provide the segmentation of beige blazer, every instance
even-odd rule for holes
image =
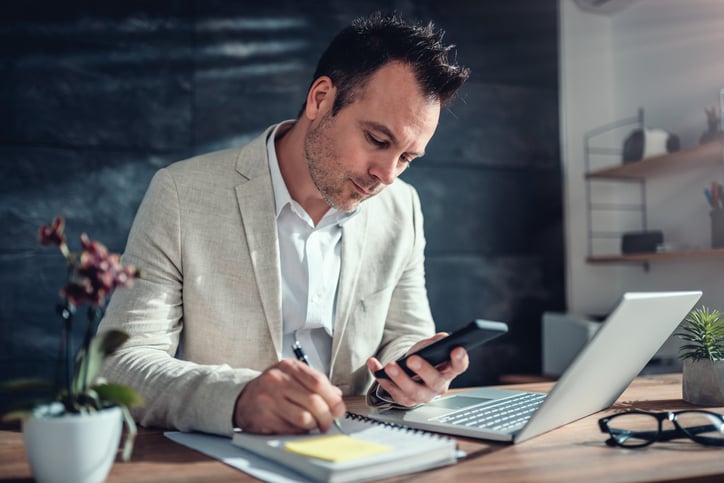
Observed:
[[[280,266],[273,194],[265,143],[274,125],[247,146],[208,154],[175,163],[156,173],[136,215],[122,261],[137,266],[144,275],[130,288],[120,288],[113,296],[99,330],[123,329],[131,338],[107,364],[103,374],[110,380],[130,385],[142,393],[146,404],[133,412],[140,424],[231,435],[234,403],[245,384],[281,359],[282,327]],[[398,180],[379,195],[361,204],[360,213],[343,226],[341,271],[332,350],[330,380],[347,394],[363,394],[373,381],[364,364],[372,354],[384,362],[397,358],[418,340],[435,332],[425,287],[423,222],[418,195],[410,185]]]

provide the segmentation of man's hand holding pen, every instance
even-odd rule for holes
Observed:
[[[235,402],[233,424],[245,431],[264,434],[298,434],[317,429],[324,433],[331,428],[337,418],[344,416],[346,410],[341,390],[332,384],[326,376],[308,365],[302,351],[295,348],[296,359],[285,359],[272,366],[247,384]],[[434,367],[417,355],[408,359],[408,366],[418,374],[412,379],[394,361],[384,365],[390,379],[379,379],[378,383],[398,404],[411,407],[427,402],[446,391],[451,381],[469,367],[468,353],[460,346],[451,351],[450,360],[442,366]],[[414,352],[448,334],[439,333],[432,337],[418,342],[408,352]],[[376,358],[369,358],[367,368],[373,373],[384,366]]]
[[[343,416],[346,412],[341,390],[332,384],[326,376],[310,367],[302,361],[291,359],[284,359],[268,369],[247,384],[237,399],[234,410],[234,425],[245,431],[264,434],[294,434],[305,433],[316,428],[325,433],[334,423],[334,419]]]

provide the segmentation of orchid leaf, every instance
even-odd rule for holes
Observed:
[[[79,351],[76,363],[76,372],[73,385],[75,393],[80,393],[93,381],[100,371],[107,356],[111,354],[128,339],[128,335],[122,331],[116,330],[112,330],[96,335],[90,342],[87,353],[83,350]]]
[[[98,345],[98,349],[105,357],[115,352],[121,345],[127,341],[129,337],[128,334],[122,331],[113,329],[96,335],[93,340]]]
[[[103,401],[110,401],[121,406],[131,407],[135,406],[139,406],[143,404],[143,399],[137,392],[127,386],[111,383],[98,384],[100,385],[93,386],[93,390],[97,393],[100,400]]]
[[[49,403],[53,401],[57,400],[55,386],[46,380],[38,379],[18,379],[0,383],[0,412],[3,416],[3,421],[10,421],[24,418],[27,412],[32,410],[35,406]]]
[[[92,388],[88,388],[82,393],[77,395],[77,400],[83,409],[84,408],[102,409],[104,405],[102,400],[98,393]]]
[[[3,414],[0,420],[4,423],[19,421],[29,418],[33,415],[32,407],[30,408],[12,410]]]
[[[125,440],[122,451],[121,456],[122,461],[126,462],[130,460],[137,434],[137,427],[133,418],[127,406],[121,406],[121,411],[122,409],[124,423],[127,429]]]
[[[18,379],[0,382],[0,394],[24,392],[55,392],[55,386],[47,380],[41,379]]]

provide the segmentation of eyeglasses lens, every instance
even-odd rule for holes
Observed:
[[[609,422],[608,427],[609,431],[618,444],[622,446],[633,447],[646,445],[656,440],[659,432],[659,423],[656,417],[652,415],[636,413],[625,413],[614,416]]]
[[[712,444],[724,444],[724,423],[720,417],[705,412],[687,411],[678,414],[676,420],[679,425],[687,434],[690,437],[696,441]]]

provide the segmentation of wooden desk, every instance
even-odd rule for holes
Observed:
[[[687,440],[657,443],[647,448],[634,450],[607,447],[604,443],[606,436],[599,431],[597,421],[603,414],[634,407],[651,410],[674,410],[694,407],[681,400],[681,374],[638,377],[612,408],[517,445],[504,444],[459,438],[459,447],[468,453],[468,457],[457,464],[423,473],[398,477],[387,481],[441,482],[476,482],[480,481],[509,482],[533,481],[538,482],[555,482],[694,481],[705,482],[724,481],[724,448],[706,447]],[[167,440],[161,430],[141,429],[131,463],[114,463],[108,482],[196,482],[257,481],[248,475],[192,450]],[[0,431],[0,481],[30,480],[31,472],[26,460],[20,431],[7,429]],[[361,398],[352,398],[348,404],[349,411],[363,413],[366,409]],[[552,383],[536,383],[515,386],[532,390],[549,390]]]

